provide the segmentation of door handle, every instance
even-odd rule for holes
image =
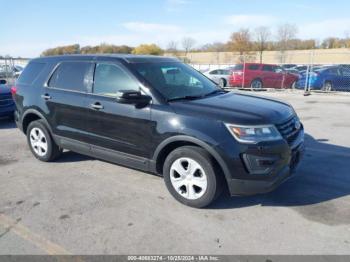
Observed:
[[[42,98],[45,100],[50,100],[51,98],[52,97],[48,94],[43,94],[45,95],[41,95],[41,99]]]
[[[104,108],[103,105],[98,102],[95,103],[90,105],[90,107],[96,110],[100,110]]]

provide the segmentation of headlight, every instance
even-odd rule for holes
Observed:
[[[229,124],[225,124],[228,129],[233,136],[240,142],[245,143],[256,143],[264,141],[272,141],[279,140],[283,139],[280,134],[276,127],[272,125],[260,126],[241,126]]]

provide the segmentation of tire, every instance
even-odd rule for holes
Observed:
[[[30,149],[32,153],[35,157],[41,161],[45,162],[49,162],[53,161],[59,157],[62,151],[56,144],[53,140],[43,120],[37,120],[30,123],[27,130],[27,141]]]
[[[323,85],[322,87],[322,91],[326,91],[327,92],[332,91],[333,87],[333,85],[330,81],[326,81]]]
[[[256,79],[252,81],[250,87],[253,89],[261,89],[263,88],[263,84],[261,80],[260,79]]]
[[[225,79],[221,78],[219,81],[219,85],[221,88],[225,88],[227,85],[227,83]]]
[[[173,197],[181,203],[191,207],[200,208],[206,207],[210,204],[221,194],[223,187],[223,175],[220,173],[215,173],[215,165],[213,160],[209,153],[200,147],[190,146],[186,146],[173,150],[167,157],[164,164],[163,171],[164,180],[167,188]],[[194,170],[190,171],[191,170],[190,166],[194,167]]]
[[[290,88],[294,90],[295,88],[296,90],[296,86],[297,82],[295,81],[291,83],[293,84],[290,85]]]

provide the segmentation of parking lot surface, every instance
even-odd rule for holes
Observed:
[[[272,193],[248,197],[231,197],[224,195],[208,208],[200,210],[187,207],[174,200],[167,191],[162,178],[66,151],[56,163],[43,163],[36,160],[28,149],[25,136],[9,121],[0,119],[0,254],[350,254],[350,95],[314,94],[305,98],[301,93],[277,92],[262,93],[290,102],[295,108],[304,124],[306,132],[306,151],[304,159],[295,177],[289,180]]]

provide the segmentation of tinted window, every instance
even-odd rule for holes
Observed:
[[[95,94],[109,96],[116,96],[117,91],[122,90],[134,90],[138,91],[140,88],[138,82],[135,80],[127,73],[121,68],[119,66],[110,64],[101,64],[96,65],[94,81],[94,86],[93,91]]]
[[[271,65],[264,65],[262,68],[263,71],[274,71],[274,67]]]
[[[231,71],[229,70],[222,70],[222,75],[230,75],[231,73]]]
[[[332,68],[328,70],[328,73],[332,75],[340,75],[339,70],[336,68]]]
[[[85,62],[64,62],[60,64],[51,77],[49,83],[48,82],[49,87],[59,88],[62,89],[75,91],[86,92],[87,88],[88,82],[87,76],[91,67],[91,63]]]
[[[343,71],[343,76],[350,77],[350,69],[344,68]]]
[[[209,74],[214,75],[218,74],[218,70],[214,70],[209,73]]]
[[[27,84],[29,85],[33,83],[36,78],[37,78],[44,68],[46,64],[45,63],[31,62],[26,66],[26,67],[22,73],[17,81],[20,84]]]
[[[259,69],[259,65],[249,65],[248,69],[249,67],[249,70],[258,70]]]

